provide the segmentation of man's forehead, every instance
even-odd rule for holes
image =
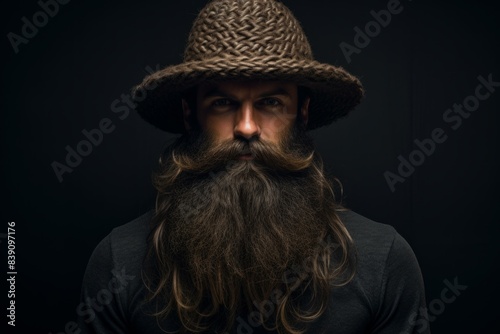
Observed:
[[[291,96],[297,92],[297,85],[293,82],[269,80],[259,80],[255,79],[253,80],[229,80],[213,82],[204,82],[199,85],[197,91],[199,97],[204,97],[213,93],[217,95],[224,92],[231,92],[246,91],[250,90],[256,94],[267,93],[288,95]]]

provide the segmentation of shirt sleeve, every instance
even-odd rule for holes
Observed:
[[[126,318],[122,301],[126,292],[126,287],[130,280],[135,277],[126,274],[126,268],[121,268],[117,266],[113,258],[112,250],[110,240],[112,235],[107,235],[97,246],[89,259],[83,279],[81,290],[81,302],[78,306],[77,311],[78,318],[77,322],[82,334],[93,334],[110,333],[121,334],[128,333]]]
[[[393,242],[388,255],[380,289],[380,302],[371,334],[430,334],[429,322],[427,316],[424,282],[418,262],[414,253],[410,246],[402,236],[396,232]]]

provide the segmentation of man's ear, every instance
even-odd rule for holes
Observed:
[[[189,132],[192,130],[192,127],[189,120],[192,112],[188,104],[185,99],[182,99],[183,118],[183,121],[185,129]]]
[[[305,126],[307,125],[309,112],[310,97],[306,97],[301,107],[300,111],[304,125]]]

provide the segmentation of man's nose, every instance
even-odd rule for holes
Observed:
[[[243,103],[237,113],[236,124],[235,123],[234,134],[235,137],[243,137],[249,140],[255,137],[260,136],[260,128],[255,117],[254,106],[250,103]]]

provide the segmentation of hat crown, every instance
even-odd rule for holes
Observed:
[[[210,58],[220,57],[224,58],[245,57],[251,58],[260,57],[275,57],[294,59],[313,59],[311,48],[306,36],[299,22],[285,5],[276,0],[213,0],[202,9],[193,24],[184,54],[184,62],[201,61]]]

